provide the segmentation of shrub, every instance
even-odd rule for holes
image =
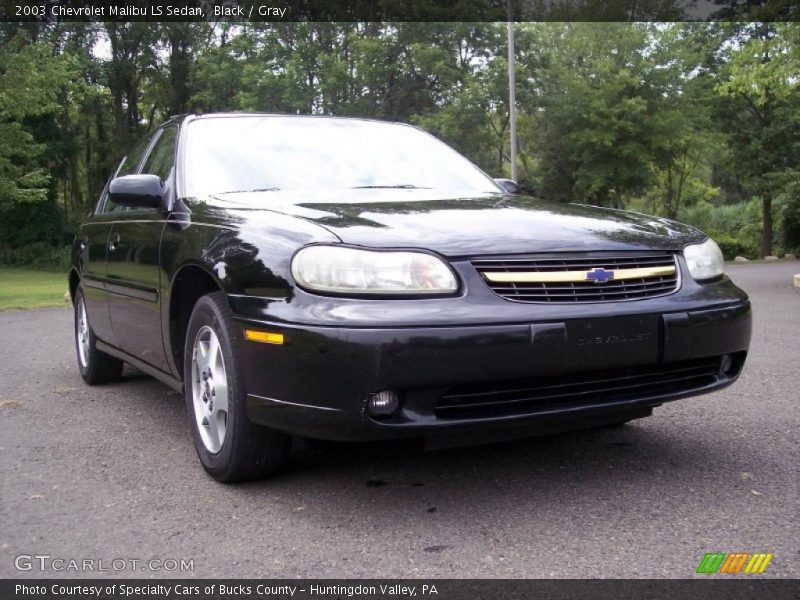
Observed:
[[[27,203],[6,204],[0,203],[0,248],[21,248],[38,243],[42,243],[52,247],[57,247],[70,244],[74,236],[74,231],[64,220],[63,209],[54,202],[31,202]]]
[[[788,200],[784,206],[782,212],[782,222],[781,233],[783,247],[788,250],[800,250],[800,197],[795,197]]]
[[[69,268],[70,260],[70,246],[52,246],[43,242],[37,242],[32,244],[15,249],[9,248],[0,249],[0,265],[30,268],[40,270],[62,271],[66,272]]]
[[[736,255],[741,255],[751,258],[758,258],[760,254],[760,243],[762,232],[762,207],[760,198],[752,198],[748,201],[735,204],[716,206],[707,201],[702,201],[682,211],[679,220],[696,227],[705,232],[719,244],[726,259],[733,259]]]
[[[757,248],[754,254],[752,246],[744,241],[737,239],[726,233],[712,231],[707,232],[719,246],[724,256],[727,260],[731,260],[737,256],[754,256],[757,252]]]

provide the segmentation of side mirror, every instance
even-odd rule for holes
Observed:
[[[517,182],[513,180],[501,178],[497,178],[493,180],[500,185],[508,194],[517,194],[520,192],[520,188]]]
[[[133,208],[159,208],[162,204],[164,193],[162,181],[157,175],[146,174],[128,175],[116,178],[111,181],[109,188],[110,201],[116,204]]]

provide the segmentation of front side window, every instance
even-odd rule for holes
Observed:
[[[151,134],[138,141],[123,159],[113,177],[119,177],[135,173],[138,166],[145,152],[151,143],[155,134]],[[126,207],[117,205],[110,201],[107,189],[106,190],[100,204],[100,213],[120,212],[126,210]]]
[[[189,196],[201,197],[218,194],[267,190],[323,190],[390,187],[447,190],[458,194],[499,193],[499,188],[492,180],[465,158],[431,135],[409,126],[365,120],[309,117],[255,116],[199,118],[187,125],[186,152],[187,191]]]
[[[174,152],[176,139],[178,130],[177,127],[166,127],[150,153],[143,166],[141,173],[146,174],[153,174],[157,175],[164,181],[168,180],[172,170],[174,162]]]

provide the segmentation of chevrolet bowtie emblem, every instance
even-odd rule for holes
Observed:
[[[614,272],[606,270],[602,268],[596,268],[591,271],[587,272],[585,276],[586,281],[592,281],[596,283],[604,283],[614,279]]]

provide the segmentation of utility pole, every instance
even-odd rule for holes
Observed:
[[[507,5],[507,16],[508,20],[507,24],[508,36],[508,64],[509,98],[510,138],[510,147],[511,179],[517,182],[517,133],[516,110],[516,95],[515,90],[516,84],[515,61],[514,30],[514,18],[512,4],[512,0],[508,0]]]

